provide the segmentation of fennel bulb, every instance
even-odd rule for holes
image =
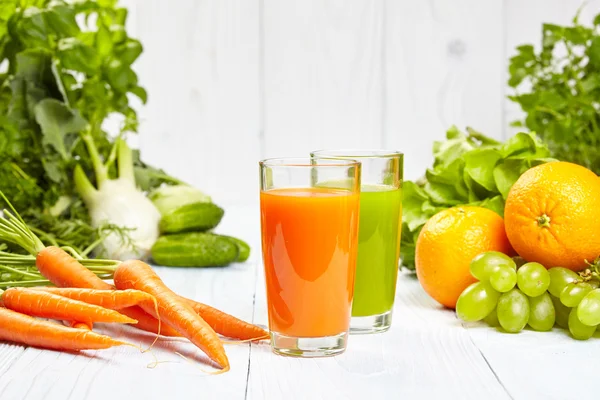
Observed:
[[[88,147],[94,166],[98,188],[94,187],[85,174],[82,168],[78,165],[75,170],[74,177],[76,188],[86,205],[94,227],[96,228],[110,224],[128,230],[123,234],[112,231],[102,239],[98,249],[106,257],[117,260],[138,259],[146,260],[150,255],[151,248],[159,236],[159,223],[161,214],[151,201],[136,186],[134,175],[131,150],[123,140],[119,138],[115,143],[117,155],[118,179],[108,179],[108,166],[101,163],[95,151],[95,145],[90,137],[83,137]]]

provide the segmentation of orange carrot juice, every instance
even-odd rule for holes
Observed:
[[[359,213],[359,193],[341,189],[321,188],[285,188],[264,191],[260,193],[263,255],[267,287],[269,326],[271,331],[286,336],[304,338],[332,336],[348,331],[350,319],[357,249],[357,228]]]

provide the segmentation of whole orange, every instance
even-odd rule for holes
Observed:
[[[539,165],[523,173],[510,190],[506,201],[504,214],[507,234],[514,249],[526,260],[540,263],[547,268],[560,266],[577,271],[587,267],[585,261],[593,262],[600,254],[600,179],[592,171],[573,163],[556,161]]]
[[[479,254],[488,251],[497,251],[512,255],[513,251],[506,236],[503,219],[496,213],[486,208],[469,206],[448,208],[436,214],[427,221],[419,235],[416,246],[415,257],[416,272],[420,283],[426,292],[437,301],[447,307],[454,309],[458,298],[465,288],[476,280],[470,273],[469,266],[473,258]]]

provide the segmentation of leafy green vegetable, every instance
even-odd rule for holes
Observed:
[[[42,145],[51,145],[54,149],[64,159],[68,159],[70,151],[65,148],[65,140],[68,134],[77,133],[85,129],[87,125],[86,121],[82,119],[78,112],[70,110],[65,104],[54,99],[47,98],[40,101],[34,106],[34,116],[41,129],[43,137],[42,141]]]
[[[559,159],[580,164],[600,173],[600,88],[600,13],[596,16],[591,27],[580,25],[578,11],[570,26],[562,26],[551,24],[542,24],[542,42],[538,52],[531,43],[516,47],[517,53],[510,60],[508,85],[515,89],[515,94],[508,97],[520,105],[525,114],[524,120],[514,122],[513,126],[524,126],[537,133],[547,144],[553,156]]]
[[[414,270],[414,255],[416,242],[421,229],[428,219],[438,212],[456,205],[476,205],[490,209],[503,216],[504,202],[510,188],[522,173],[533,166],[553,160],[549,155],[549,149],[532,133],[519,133],[502,143],[496,141],[468,128],[466,134],[461,132],[455,127],[451,127],[447,132],[445,141],[436,141],[433,145],[434,164],[432,168],[427,169],[425,176],[417,182],[408,181],[404,182],[403,215],[401,253],[403,266]]]
[[[6,0],[0,3],[0,63],[5,69],[0,69],[0,189],[23,214],[25,221],[39,232],[46,232],[46,240],[58,237],[81,249],[98,242],[111,231],[127,236],[127,229],[113,225],[93,226],[85,204],[75,189],[73,174],[76,164],[80,165],[84,174],[97,183],[94,179],[116,174],[116,139],[103,130],[102,125],[109,115],[121,116],[122,122],[120,136],[136,132],[138,124],[136,112],[130,105],[131,95],[146,103],[147,92],[140,86],[132,65],[144,51],[141,43],[126,33],[127,9],[118,7],[116,1],[101,1],[83,0],[68,3],[60,0]],[[148,191],[164,183],[180,183],[163,171],[143,163],[137,151],[133,156],[135,175],[142,190]],[[94,160],[101,160],[107,166],[99,175],[94,173]]]

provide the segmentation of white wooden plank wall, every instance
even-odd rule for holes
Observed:
[[[377,0],[360,0],[349,3],[343,0],[265,0],[263,13],[265,144],[266,157],[305,155],[318,148],[345,147],[380,147],[383,135],[383,88],[384,2]]]
[[[391,0],[387,2],[386,25],[386,81],[385,146],[402,149],[405,153],[405,178],[412,179],[420,177],[432,163],[431,147],[432,141],[443,139],[448,128],[454,124],[461,128],[469,126],[501,139],[503,132],[502,110],[504,85],[502,73],[504,69],[503,38],[503,2],[470,0],[396,1]]]
[[[425,1],[387,0],[180,0],[169,2],[158,0],[121,0],[130,10],[130,33],[140,39],[146,48],[136,67],[142,83],[149,91],[149,102],[140,112],[142,120],[140,142],[144,159],[205,190],[221,203],[256,202],[258,181],[257,161],[264,157],[305,156],[312,149],[330,147],[383,147],[405,151],[405,178],[418,178],[431,163],[431,141],[443,138],[448,126],[472,127],[500,139],[515,132],[508,124],[520,115],[519,108],[505,98],[511,92],[506,84],[508,60],[518,44],[540,42],[542,22],[567,23],[581,4],[581,0],[437,0]],[[600,0],[592,0],[584,7],[583,20],[587,22],[600,10]]]
[[[173,1],[151,0],[128,0],[122,3],[130,9],[131,34],[140,39],[145,49],[137,67],[140,83],[146,86],[150,99],[141,113],[140,146],[144,158],[151,163],[213,195],[215,200],[243,203],[256,192],[258,172],[256,164],[260,157],[260,138],[259,31],[260,8],[257,1],[237,0],[181,0]]]

